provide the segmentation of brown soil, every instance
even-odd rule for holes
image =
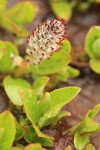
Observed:
[[[0,113],[7,109],[8,107],[8,98],[3,88],[1,86],[0,89]]]
[[[80,61],[79,58],[80,56],[84,56],[86,55],[84,49],[84,42],[85,36],[89,28],[93,25],[100,25],[100,12],[98,8],[100,6],[94,6],[88,11],[90,12],[82,13],[77,13],[73,14],[71,21],[67,24],[69,24],[69,38],[71,42],[72,45],[74,58],[71,64],[80,69],[81,75],[76,79],[70,79],[65,83],[61,83],[56,87],[58,88],[67,86],[72,85],[76,86],[81,87],[81,91],[77,97],[71,102],[66,106],[63,109],[71,112],[72,116],[68,118],[65,118],[60,121],[58,125],[53,128],[47,127],[49,128],[44,129],[44,132],[55,137],[54,147],[52,148],[48,148],[48,150],[64,150],[65,146],[71,145],[73,149],[74,150],[73,142],[73,138],[69,136],[68,135],[67,131],[69,127],[70,127],[82,119],[85,115],[88,110],[93,108],[97,103],[100,103],[100,75],[98,75],[92,72],[89,68],[88,63],[88,59],[84,62]],[[40,8],[37,16],[33,23],[32,23],[26,27],[30,30],[30,33],[36,25],[37,26],[41,21],[42,21],[48,18],[54,18],[54,16],[52,12],[51,11],[49,4],[44,0],[43,2],[39,0],[38,0],[34,2],[37,3],[39,7]],[[1,86],[0,88],[0,112],[4,111],[8,106],[8,98],[5,93],[3,88]],[[15,37],[13,34],[3,29],[0,29],[0,39],[3,40],[8,40],[13,41]],[[95,148],[100,148],[100,134],[96,134],[91,138],[91,142],[97,147]],[[14,3],[20,1],[18,0],[10,0],[9,3],[8,7],[12,6]],[[23,56],[23,49],[24,51],[25,46],[21,45],[19,47],[22,54]],[[96,118],[97,121],[100,121],[100,116],[99,114]]]

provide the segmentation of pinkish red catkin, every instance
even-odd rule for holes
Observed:
[[[50,57],[51,56],[61,48],[61,44],[62,40],[66,39],[67,38],[66,35],[66,28],[67,30],[66,25],[67,25],[63,19],[60,20],[54,19],[50,20],[48,20],[42,25],[38,25],[38,26],[27,39],[28,46],[26,50],[27,55],[28,53],[28,57],[27,61],[32,64],[37,65],[41,63],[43,59],[49,59]]]

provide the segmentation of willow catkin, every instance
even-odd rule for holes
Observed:
[[[60,50],[62,40],[66,39],[67,38],[66,35],[66,28],[67,30],[66,25],[67,25],[63,19],[60,20],[54,19],[50,20],[48,20],[42,25],[38,25],[38,26],[27,39],[28,46],[26,50],[27,56],[28,54],[28,58],[27,61],[32,64],[37,65],[41,63],[43,59],[49,59],[50,57],[51,56],[56,52]]]

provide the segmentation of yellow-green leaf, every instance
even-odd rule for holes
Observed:
[[[29,23],[35,18],[37,11],[37,6],[34,4],[28,1],[24,2],[20,2],[15,5],[8,10],[7,9],[7,13],[14,22],[19,25],[24,25]]]
[[[36,144],[30,144],[26,146],[24,150],[44,150],[40,144],[38,143]]]
[[[89,63],[93,71],[94,71],[99,74],[100,74],[100,59],[92,58],[91,59]]]
[[[9,150],[11,147],[13,143],[15,137],[16,131],[15,127],[16,127],[15,123],[15,119],[12,114],[8,111],[6,111],[1,114],[0,115],[0,150]]]
[[[11,72],[15,69],[15,67],[13,63],[13,58],[16,56],[18,56],[18,51],[14,44],[10,43],[12,42],[6,41],[7,42],[0,41],[0,72],[8,72],[6,73]]]
[[[7,4],[7,0],[0,0],[0,14],[1,16],[1,12],[2,14],[5,9]]]
[[[72,150],[71,146],[67,146],[64,150]]]
[[[53,1],[55,0],[50,0],[51,7],[53,11],[57,17],[62,18],[68,21],[71,17],[72,13],[72,8],[71,4],[67,2],[64,0],[59,0],[55,1],[57,0]]]
[[[24,150],[21,148],[17,147],[13,147],[9,150]]]
[[[9,9],[4,12],[1,16],[1,20],[0,25],[5,28],[18,35],[22,36],[26,36],[28,35],[28,31],[22,26],[25,25],[32,22],[32,21],[35,17],[37,12],[37,6],[34,4],[30,2],[26,1],[27,2],[20,2],[15,5]]]
[[[92,144],[88,144],[86,147],[86,150],[96,150],[94,146]]]
[[[43,60],[40,65],[39,65],[35,67],[32,65],[30,65],[30,68],[29,68],[31,72],[34,72],[40,74],[51,74],[55,73],[59,71],[64,67],[71,61],[71,57],[67,52],[66,50],[59,50],[61,51],[57,52],[52,56],[51,56],[49,60]]]
[[[37,92],[38,96],[43,96],[44,89],[46,85],[49,80],[49,77],[43,76],[39,78],[34,82],[33,87],[33,89]]]
[[[14,79],[9,76],[5,78],[3,82],[4,86],[6,92],[13,104],[18,105],[16,106],[21,106],[23,104],[19,94],[19,90],[23,89],[24,88],[30,88],[31,87],[29,83],[23,79],[20,78]]]

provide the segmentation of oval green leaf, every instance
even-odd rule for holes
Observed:
[[[53,1],[55,0],[50,0],[50,3],[53,11],[56,15],[57,17],[62,18],[68,21],[71,17],[72,13],[72,7],[70,3],[66,2],[66,0],[61,0]]]
[[[4,87],[6,92],[8,96],[12,102],[14,104],[18,106],[24,105],[23,104],[19,94],[19,90],[23,89],[24,88],[30,88],[31,87],[29,83],[26,81],[20,78],[14,79],[9,76],[5,78],[3,82]]]
[[[32,2],[27,1],[25,2],[20,2],[15,5],[8,10],[7,9],[7,13],[14,22],[19,25],[24,25],[30,23],[31,23],[31,21],[35,18],[37,11],[37,6],[36,5],[31,3]]]
[[[15,137],[16,131],[15,119],[12,114],[8,111],[6,111],[1,114],[0,115],[0,150],[9,150],[11,147]]]
[[[94,146],[92,144],[88,144],[86,147],[86,150],[96,150]]]
[[[92,70],[97,73],[100,74],[100,59],[91,58],[91,59],[89,63]]]
[[[57,89],[53,91],[50,93],[51,101],[51,108],[57,106],[57,105],[66,104],[72,100],[80,91],[80,88],[72,86],[73,87],[69,87]]]
[[[43,150],[42,146],[38,143],[36,144],[30,144],[26,146],[24,150]]]
[[[30,72],[31,72],[35,73],[33,72],[40,74],[51,74],[55,73],[59,71],[71,61],[71,57],[65,50],[61,50],[57,52],[52,56],[51,56],[49,60],[43,60],[40,65],[39,65],[35,67],[32,65],[30,65]]]
[[[13,58],[16,56],[18,56],[18,51],[14,44],[10,43],[12,42],[5,41],[7,42],[0,41],[0,72],[12,72],[13,71],[15,67],[13,63]]]

